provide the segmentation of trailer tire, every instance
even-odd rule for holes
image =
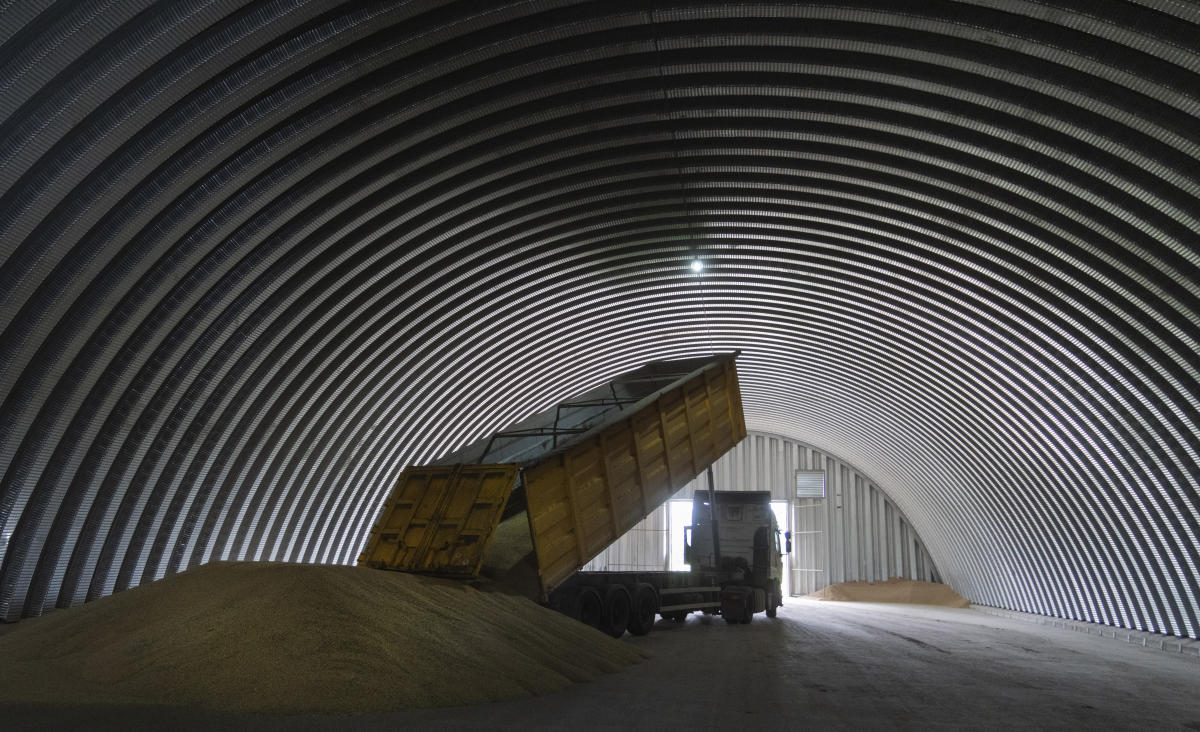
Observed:
[[[615,638],[621,637],[625,632],[630,620],[632,605],[632,601],[629,591],[624,585],[615,584],[608,586],[605,595],[603,605],[604,610],[600,630]]]
[[[643,636],[649,633],[653,628],[657,611],[659,605],[657,593],[653,586],[647,583],[636,583],[631,587],[632,606],[627,628],[630,633],[635,636]]]
[[[605,605],[598,590],[592,587],[581,587],[573,599],[571,616],[592,627],[600,629],[605,613]]]

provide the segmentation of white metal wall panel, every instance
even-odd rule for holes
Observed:
[[[668,510],[666,503],[655,510],[637,525],[624,534],[621,538],[582,568],[586,571],[662,571],[668,569]]]
[[[775,435],[754,432],[712,466],[717,490],[748,491],[770,490],[773,500],[787,500],[792,508],[793,551],[791,556],[793,596],[807,594],[833,583],[849,581],[878,581],[897,576],[936,582],[941,580],[911,525],[882,489],[854,467],[814,447]],[[667,513],[664,506],[620,539],[584,569],[591,571],[657,570],[665,568],[668,560],[666,549]],[[813,466],[823,466],[830,475],[836,475],[842,500],[795,498],[795,470],[813,470]],[[675,499],[690,499],[696,490],[707,490],[707,477],[702,475],[675,494]],[[905,560],[906,552],[917,558],[916,562]]]

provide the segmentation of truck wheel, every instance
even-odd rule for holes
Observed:
[[[630,619],[632,604],[630,593],[626,587],[618,584],[608,586],[604,599],[604,611],[600,630],[615,638],[619,638],[624,634]]]
[[[753,593],[749,593],[746,598],[745,610],[744,611],[743,616],[740,620],[741,624],[750,624],[754,615],[754,604]]]
[[[643,636],[649,633],[653,627],[659,603],[657,593],[652,585],[645,583],[637,583],[632,586],[632,609],[627,628],[632,635]]]
[[[590,626],[599,629],[604,615],[604,603],[598,591],[592,587],[582,587],[574,598],[572,612],[573,617]]]

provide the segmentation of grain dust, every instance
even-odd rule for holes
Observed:
[[[74,608],[26,620],[0,638],[0,702],[170,704],[239,712],[340,714],[420,707],[473,704],[551,692],[626,667],[645,656],[637,649],[523,598],[499,592],[481,592],[461,583],[387,571],[342,566],[219,562]]]
[[[817,600],[864,602],[925,604],[961,608],[970,608],[970,602],[962,597],[947,585],[897,578],[893,578],[882,582],[849,582],[832,585],[806,596]]]

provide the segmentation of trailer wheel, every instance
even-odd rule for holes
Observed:
[[[645,583],[637,583],[632,586],[632,609],[628,623],[627,628],[632,635],[643,636],[649,633],[653,627],[659,603],[657,593],[652,585]]]
[[[601,629],[602,620],[605,614],[604,603],[598,591],[592,587],[581,587],[574,599],[572,616],[584,623],[594,628]]]
[[[624,585],[615,584],[608,587],[604,598],[604,614],[599,629],[615,638],[621,637],[625,632],[630,620],[632,605],[632,600],[628,590]]]

